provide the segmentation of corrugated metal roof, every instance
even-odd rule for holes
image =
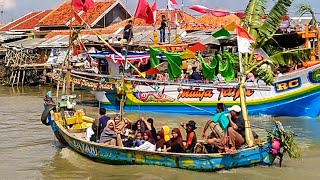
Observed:
[[[27,37],[27,35],[19,34],[18,35],[14,34],[0,34],[0,43],[2,43],[6,41],[17,39],[19,39]]]
[[[30,49],[35,49],[40,44],[44,41],[45,41],[45,39],[41,39],[37,38],[38,39],[25,39],[13,42],[3,44],[2,46],[9,48]]]

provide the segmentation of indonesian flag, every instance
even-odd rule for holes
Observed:
[[[155,0],[151,8],[154,20],[154,22],[156,22],[156,18],[157,10],[156,6],[156,2]]]
[[[211,10],[207,7],[200,5],[193,5],[188,7],[190,8],[188,9],[191,9],[198,12],[203,14],[211,12],[209,11]]]
[[[139,0],[135,13],[134,17],[144,19],[147,24],[153,24],[154,22],[153,12],[148,2],[146,1],[148,0]]]
[[[94,7],[95,3],[94,0],[72,0],[72,6],[73,8],[78,10],[82,10],[86,12],[87,12],[87,10],[93,7]]]
[[[241,53],[250,53],[252,52],[252,48],[251,43],[255,42],[255,38],[250,35],[246,30],[241,27],[237,25],[236,28],[237,35],[238,51]]]
[[[167,7],[168,5],[168,10],[174,10],[178,9],[178,6],[176,0],[168,0],[168,4]]]

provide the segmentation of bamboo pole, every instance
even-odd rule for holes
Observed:
[[[252,141],[254,140],[251,128],[250,123],[248,119],[248,114],[246,104],[245,84],[246,80],[246,75],[247,74],[243,73],[247,71],[243,68],[245,68],[242,63],[242,56],[240,52],[239,55],[239,63],[240,69],[239,86],[240,98],[240,102],[242,113],[243,119],[245,123],[245,140],[246,142],[249,147],[252,147],[254,142]],[[246,56],[246,58],[245,62],[248,62],[248,56]]]
[[[21,69],[19,65],[18,73],[17,82],[17,88],[19,85],[21,72]]]

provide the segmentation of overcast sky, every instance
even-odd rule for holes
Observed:
[[[0,0],[0,8],[1,14],[0,19],[0,23],[6,23],[11,21],[31,11],[38,10],[52,9],[57,7],[60,4],[67,0]],[[192,14],[198,14],[188,10],[187,6],[192,5],[202,5],[206,6],[210,8],[221,8],[233,10],[243,10],[246,6],[248,0],[176,0],[181,8],[182,1],[184,1],[185,10]],[[309,3],[313,7],[315,12],[320,13],[320,5],[319,0],[295,0],[294,4],[290,10],[290,14],[294,17],[298,5],[302,3]],[[121,0],[125,5],[127,4],[131,13],[133,14],[138,0]],[[158,9],[162,9],[166,8],[166,4],[167,0],[157,0],[158,4]],[[269,7],[275,0],[268,0]],[[150,4],[155,0],[148,0]]]

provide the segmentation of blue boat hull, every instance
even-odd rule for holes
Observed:
[[[78,138],[72,135],[64,128],[60,124],[56,124],[60,135],[68,144],[72,149],[89,158],[104,163],[118,165],[154,165],[198,171],[215,171],[223,169],[230,169],[238,167],[242,167],[260,164],[263,165],[271,165],[276,157],[270,154],[270,144],[266,143],[262,146],[257,146],[239,151],[238,153],[232,154],[191,154],[169,153],[145,151],[141,151],[130,148],[121,148],[113,146],[104,146],[100,144],[86,141],[84,139]]]
[[[247,106],[249,115],[254,116],[266,115],[279,116],[304,117],[315,118],[319,116],[320,112],[320,90],[315,92],[301,96],[274,102],[262,104],[250,105]],[[182,105],[176,105],[172,106],[168,105],[138,105],[140,106],[134,105],[126,104],[124,108],[125,112],[132,111],[154,112],[163,113],[175,113],[179,114],[202,115],[211,115],[204,111],[201,111],[192,107],[181,104]],[[101,107],[111,110],[119,110],[119,106],[112,104],[101,104]],[[202,109],[214,113],[216,108],[213,104],[213,106],[197,106]]]

